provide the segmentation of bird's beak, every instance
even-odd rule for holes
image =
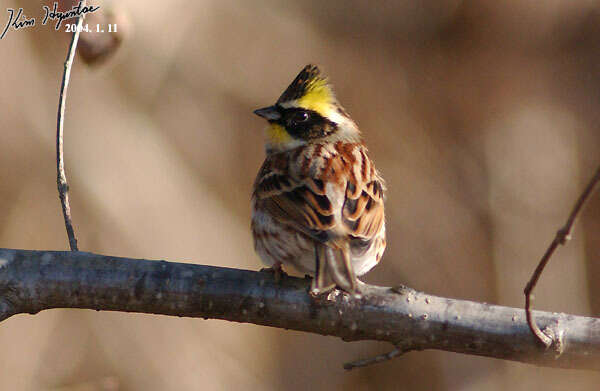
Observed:
[[[255,114],[266,119],[270,121],[275,121],[280,119],[281,115],[276,106],[271,106],[263,108],[254,111]]]

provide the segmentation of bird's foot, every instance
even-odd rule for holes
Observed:
[[[276,262],[272,267],[264,268],[260,270],[260,272],[264,272],[273,273],[274,279],[276,283],[280,283],[283,278],[287,276],[287,273],[284,272],[282,268],[282,263],[280,262]]]

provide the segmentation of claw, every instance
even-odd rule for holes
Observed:
[[[260,272],[266,272],[273,273],[275,282],[280,283],[283,278],[287,276],[287,273],[284,272],[282,268],[282,263],[280,262],[276,262],[272,267],[264,268],[261,269]]]

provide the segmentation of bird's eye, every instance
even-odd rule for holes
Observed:
[[[298,111],[300,112],[296,112],[292,117],[292,121],[295,123],[300,123],[305,121],[308,120],[309,116],[309,114],[305,111]]]

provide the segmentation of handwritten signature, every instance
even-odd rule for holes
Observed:
[[[57,11],[58,7],[58,2],[53,2],[53,8],[51,9],[47,6],[42,7],[45,12],[45,15],[42,22],[42,25],[46,25],[49,20],[56,20],[55,30],[58,30],[64,20],[86,14],[95,12],[101,7],[92,5],[82,7],[81,1],[66,12]],[[23,8],[19,8],[15,16],[15,10],[11,8],[7,8],[7,10],[9,17],[5,27],[0,36],[0,39],[3,39],[9,29],[18,30],[35,26],[36,22],[36,18],[27,18],[27,16],[23,14]]]

